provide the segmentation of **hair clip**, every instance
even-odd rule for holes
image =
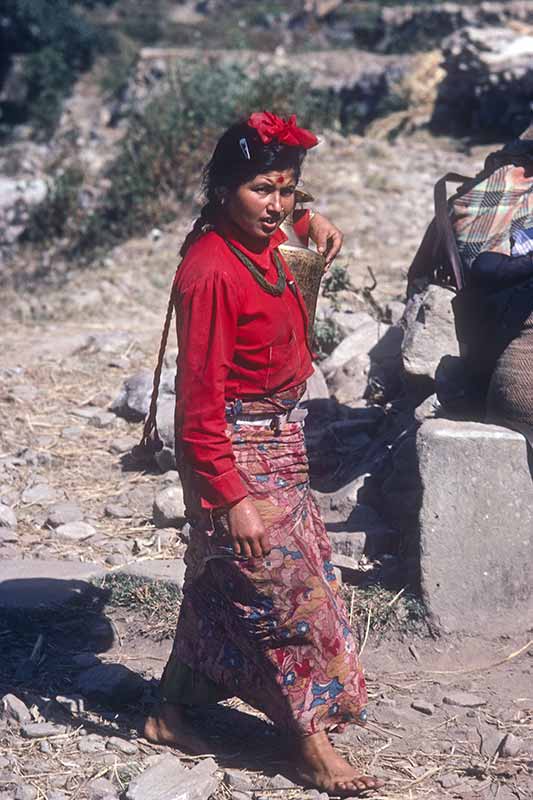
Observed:
[[[247,141],[245,137],[244,137],[239,140],[239,144],[243,153],[244,156],[247,160],[251,160],[251,157]]]

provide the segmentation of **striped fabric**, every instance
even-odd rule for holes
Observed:
[[[533,227],[533,176],[527,176],[523,166],[505,165],[494,171],[491,175],[464,194],[451,202],[451,220],[458,248],[465,270],[468,271],[472,263],[481,252],[490,251],[511,255],[513,242],[519,232]]]

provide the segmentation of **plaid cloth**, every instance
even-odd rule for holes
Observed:
[[[527,177],[523,166],[505,165],[496,170],[488,177],[461,196],[454,198],[450,205],[451,220],[458,249],[466,272],[480,252],[491,251],[510,255],[514,239],[520,231],[533,227],[533,177]]]

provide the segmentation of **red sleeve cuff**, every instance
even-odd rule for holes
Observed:
[[[237,469],[235,468],[215,477],[208,478],[204,475],[197,475],[201,498],[201,504],[203,508],[211,509],[220,508],[236,502],[248,496],[248,491]]]

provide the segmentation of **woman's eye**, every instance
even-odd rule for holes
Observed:
[[[295,190],[294,187],[287,187],[281,190],[281,192],[282,196],[287,197],[291,196],[293,195]]]

